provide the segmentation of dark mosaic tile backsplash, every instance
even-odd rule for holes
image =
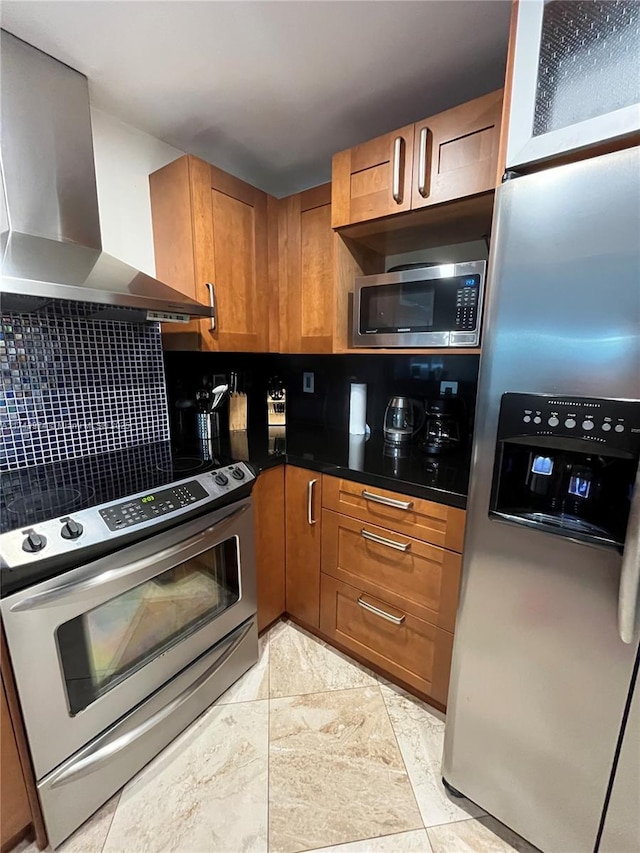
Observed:
[[[71,303],[36,313],[2,314],[0,333],[0,367],[2,374],[0,393],[0,470],[10,470],[115,451],[143,444],[169,440],[169,428],[160,331],[158,324],[138,324],[115,321],[93,321],[86,319],[87,306]]]

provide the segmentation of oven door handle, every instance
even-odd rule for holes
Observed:
[[[135,574],[178,556],[185,550],[193,547],[210,537],[212,533],[218,533],[228,526],[232,521],[249,509],[250,504],[244,504],[219,521],[192,537],[169,547],[157,553],[150,554],[120,568],[107,570],[95,575],[69,583],[63,583],[51,588],[34,594],[16,602],[10,608],[11,612],[21,612],[56,603],[70,595],[87,592],[92,592],[102,586]]]
[[[147,719],[129,731],[118,735],[106,735],[104,741],[82,757],[72,761],[70,765],[60,771],[50,784],[51,789],[60,786],[91,774],[107,761],[130,746],[137,740],[142,737],[179,709],[187,701],[227,662],[255,624],[251,621],[227,637],[228,646],[217,660],[176,697]]]

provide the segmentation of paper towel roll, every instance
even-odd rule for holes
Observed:
[[[350,469],[360,471],[364,470],[364,463],[366,439],[366,435],[352,434],[349,438],[349,448],[348,465]]]
[[[349,433],[353,435],[364,435],[366,432],[366,416],[367,388],[366,384],[352,383],[350,393]]]

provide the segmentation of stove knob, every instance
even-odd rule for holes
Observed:
[[[83,532],[83,525],[69,518],[68,520],[61,529],[61,536],[67,540],[79,538]]]
[[[220,472],[221,473],[216,474],[214,478],[215,481],[218,485],[223,486],[227,484],[228,482],[228,478],[224,473]]]
[[[23,542],[22,547],[23,550],[29,553],[34,553],[42,550],[45,546],[47,541],[45,537],[34,531],[30,531]]]
[[[236,468],[232,470],[232,475],[234,479],[239,480],[243,480],[245,476],[244,472],[241,468]]]

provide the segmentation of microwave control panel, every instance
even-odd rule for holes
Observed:
[[[498,434],[498,440],[513,439],[524,436],[571,438],[587,442],[616,451],[636,455],[640,454],[640,401],[574,397],[570,396],[552,396],[537,394],[505,393],[502,398]]]
[[[462,286],[457,289],[456,300],[455,330],[470,331],[475,329],[477,324],[478,302],[478,292],[479,276],[475,276],[462,279]]]

